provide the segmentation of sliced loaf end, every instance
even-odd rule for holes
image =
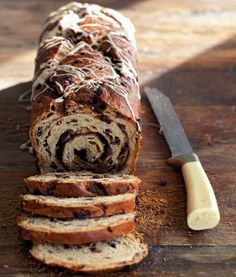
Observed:
[[[142,261],[148,255],[148,247],[142,240],[141,236],[137,233],[132,233],[126,236],[107,241],[81,245],[77,246],[71,245],[52,244],[44,243],[34,244],[30,252],[33,257],[42,262],[48,265],[62,267],[73,271],[91,273],[107,272],[119,270],[127,266],[136,264]]]

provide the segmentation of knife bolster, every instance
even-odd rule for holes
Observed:
[[[174,156],[168,159],[167,162],[170,165],[174,167],[181,168],[182,168],[183,165],[189,162],[199,161],[198,156],[194,153],[185,153],[187,154],[177,155],[179,156]]]

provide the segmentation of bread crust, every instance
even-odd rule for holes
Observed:
[[[126,180],[128,181],[113,181],[115,182],[103,181],[99,182],[95,181],[85,180],[81,180],[75,183],[68,180],[62,183],[58,180],[48,181],[41,181],[31,180],[27,178],[24,181],[27,192],[33,194],[39,194],[51,196],[61,197],[65,197],[96,196],[115,195],[127,193],[134,193],[139,191],[141,183],[141,181],[137,176],[134,181]]]
[[[120,222],[116,225],[114,224],[110,226],[91,231],[80,231],[60,232],[56,232],[49,230],[32,230],[26,229],[20,217],[17,222],[18,226],[19,226],[19,230],[24,240],[27,240],[43,242],[57,243],[75,245],[85,243],[89,243],[113,239],[120,236],[123,236],[134,231],[135,229],[134,221],[132,220]]]
[[[80,219],[89,218],[103,217],[117,214],[128,213],[133,212],[135,208],[135,196],[131,199],[108,203],[102,203],[82,205],[68,206],[54,205],[43,203],[40,201],[23,198],[25,196],[21,196],[22,209],[27,212],[30,212],[34,214],[41,215],[52,218],[76,218]]]
[[[48,171],[48,165],[44,159],[37,143],[36,131],[36,127],[44,118],[53,114],[62,117],[67,116],[69,107],[81,113],[86,113],[98,115],[103,115],[106,109],[113,113],[115,117],[119,117],[130,123],[136,131],[135,138],[135,144],[132,150],[130,157],[129,163],[125,164],[121,170],[122,173],[132,174],[134,172],[141,141],[140,112],[141,104],[140,106],[139,90],[136,73],[132,76],[131,71],[127,69],[128,74],[119,72],[119,84],[127,93],[126,97],[114,92],[114,86],[101,85],[98,92],[86,87],[79,90],[79,93],[71,92],[62,102],[58,102],[55,106],[55,100],[61,95],[54,86],[59,84],[63,88],[67,86],[67,82],[78,85],[79,81],[67,74],[66,78],[61,78],[55,69],[54,76],[57,80],[55,84],[50,79],[50,84],[42,88],[42,84],[37,85],[36,81],[43,69],[40,67],[49,61],[53,60],[61,65],[75,64],[71,63],[73,59],[81,62],[83,67],[90,67],[90,71],[84,73],[85,79],[91,79],[91,71],[97,71],[99,76],[110,76],[116,66],[113,61],[120,63],[123,58],[128,61],[126,64],[132,65],[133,70],[137,73],[137,58],[135,46],[124,27],[123,21],[128,19],[115,19],[114,24],[111,23],[114,18],[111,10],[97,6],[98,11],[108,15],[109,20],[95,16],[91,16],[82,23],[79,24],[82,28],[92,22],[97,26],[94,34],[95,40],[101,41],[97,50],[91,46],[92,42],[85,38],[78,40],[86,43],[86,59],[79,51],[74,57],[66,55],[77,46],[78,41],[74,42],[73,32],[65,36],[63,26],[61,30],[57,30],[57,39],[61,39],[61,46],[57,44],[50,49],[43,38],[49,32],[63,21],[67,15],[66,14],[59,16],[55,22],[49,23],[52,16],[48,18],[41,36],[39,50],[36,59],[35,76],[33,82],[33,91],[30,135],[32,146],[35,151],[36,159],[40,172],[44,173]],[[72,5],[77,5],[75,13],[80,10],[86,9],[86,5],[76,4],[69,4],[67,8],[73,12],[74,6]],[[112,48],[108,51],[109,36],[115,32],[111,45],[115,44],[119,51]],[[94,98],[96,103],[100,103],[106,108],[100,111],[94,104]],[[87,33],[94,32],[93,28],[85,27]],[[102,68],[98,68],[98,64],[103,64]],[[97,32],[99,38],[95,37]],[[131,36],[134,34],[132,29]],[[48,68],[52,67],[49,63]],[[119,18],[123,18],[120,14]]]

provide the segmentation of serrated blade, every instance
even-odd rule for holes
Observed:
[[[183,128],[180,122],[172,104],[169,98],[160,91],[155,88],[145,88],[144,90],[146,94],[159,123],[171,151],[172,157],[178,156],[183,154],[192,153],[194,152],[191,146]]]

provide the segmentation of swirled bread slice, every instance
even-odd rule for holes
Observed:
[[[121,175],[99,174],[94,174],[86,172],[82,173],[69,172],[65,173],[49,173],[42,175],[37,175],[29,177],[24,180],[28,193],[35,194],[40,194],[53,196],[60,197],[99,196],[115,195],[119,194],[137,192],[139,189],[141,181],[138,177],[131,175]]]
[[[37,195],[26,194],[21,196],[21,201],[23,210],[34,214],[41,215],[54,218],[74,218],[83,219],[88,218],[103,217],[118,214],[129,213],[134,211],[135,205],[136,193],[130,193],[132,194],[126,193],[128,194],[123,194],[112,196],[83,197],[75,198],[60,198],[51,196]]]
[[[50,218],[30,216],[23,216],[18,219],[18,225],[21,232],[22,236],[25,240],[40,241],[56,243],[73,244],[77,244],[94,242],[112,239],[117,237],[122,236],[134,231],[134,213],[130,213],[128,214],[114,215],[109,217],[105,217],[93,219],[87,219],[81,220],[79,219],[65,220]]]
[[[113,271],[121,269],[126,266],[136,264],[143,260],[148,253],[148,249],[147,245],[143,243],[139,235],[134,233],[126,235],[128,236],[121,237],[108,241],[76,246],[72,245],[50,244],[46,243],[34,244],[32,249],[30,252],[34,258],[50,266],[58,266],[75,271],[91,273],[95,273],[109,271]]]

